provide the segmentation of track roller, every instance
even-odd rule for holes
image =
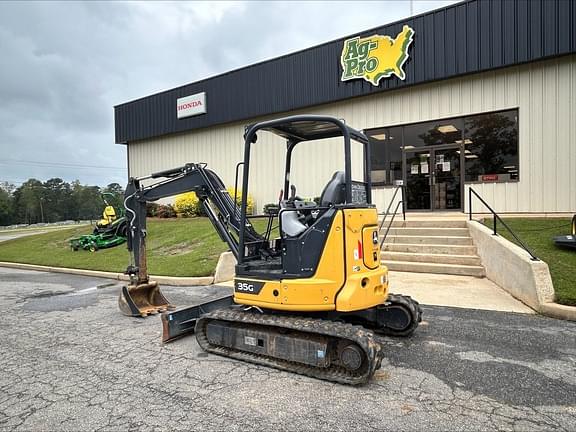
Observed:
[[[372,329],[377,333],[390,336],[397,336],[406,337],[411,335],[418,326],[422,319],[422,310],[418,302],[407,296],[393,294],[389,294],[388,298],[385,304],[377,306],[377,320],[376,327]]]

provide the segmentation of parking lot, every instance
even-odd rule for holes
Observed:
[[[3,352],[0,358],[0,429],[29,430],[114,430],[118,429],[243,430],[480,430],[576,430],[576,324],[533,315],[431,306],[424,306],[424,321],[411,340],[382,338],[387,355],[371,383],[362,387],[343,386],[203,353],[192,335],[164,346],[160,343],[161,327],[158,315],[141,320],[122,316],[117,309],[118,282],[102,279],[0,268],[0,344]],[[164,293],[177,305],[187,305],[229,289],[222,287],[163,287]]]

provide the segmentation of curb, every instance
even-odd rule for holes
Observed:
[[[576,307],[572,306],[563,305],[555,303],[542,303],[539,308],[539,313],[546,316],[558,319],[573,321],[576,321]]]
[[[29,264],[5,262],[0,262],[0,267],[5,267],[19,269],[71,274],[119,280],[120,281],[128,281],[129,277],[122,273],[107,272],[101,271],[77,269],[44,266]],[[572,321],[576,321],[576,307],[563,305],[555,303],[544,303],[539,306],[538,312],[542,315],[558,319]],[[182,277],[154,276],[149,276],[161,284],[172,286],[199,286],[212,285],[214,282],[214,277]],[[224,283],[221,285],[228,285]]]
[[[129,276],[122,273],[107,272],[91,270],[77,269],[36,265],[19,263],[5,262],[0,262],[0,267],[6,267],[19,269],[71,274],[112,279],[123,281],[129,281]],[[181,277],[159,276],[150,275],[150,277],[161,284],[175,286],[192,286],[209,285],[213,284],[214,280],[213,276],[207,277]]]

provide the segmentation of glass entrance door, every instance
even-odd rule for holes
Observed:
[[[462,191],[461,150],[459,146],[450,148],[418,150],[409,150],[404,152],[406,197],[406,210],[462,210]]]
[[[461,192],[461,153],[459,148],[451,148],[453,149],[434,150],[434,165],[432,182],[434,205],[434,210],[458,210],[462,209]]]
[[[429,150],[414,152],[405,152],[405,165],[406,205],[406,210],[431,210],[432,197],[431,196],[431,176],[430,172],[431,156],[432,152]]]

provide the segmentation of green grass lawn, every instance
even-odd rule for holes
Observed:
[[[553,241],[554,236],[571,234],[570,218],[552,218],[548,219],[532,218],[505,218],[505,222],[532,251],[537,257],[547,263],[550,269],[558,303],[569,305],[576,305],[576,250],[562,249],[556,247]],[[499,222],[496,232],[509,240],[514,241],[512,237]],[[485,224],[492,229],[492,219],[485,219]]]
[[[229,248],[223,243],[207,218],[194,218],[192,219],[149,219],[147,240],[149,273],[155,275],[184,276],[207,276],[213,274],[219,255]],[[0,261],[14,262],[52,266],[118,272],[123,272],[129,264],[130,257],[125,244],[113,248],[100,250],[94,253],[87,251],[73,251],[69,246],[68,239],[91,233],[92,227],[83,226],[0,242]]]

